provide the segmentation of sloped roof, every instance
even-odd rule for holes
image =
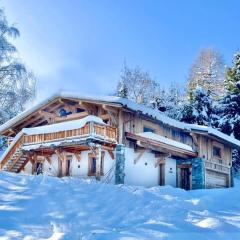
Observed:
[[[188,131],[201,132],[205,132],[205,133],[221,139],[235,147],[240,148],[240,142],[234,138],[222,133],[219,131],[210,127],[201,126],[193,124],[187,124],[173,119],[168,117],[160,112],[140,104],[138,104],[128,99],[122,98],[115,96],[101,96],[85,95],[76,93],[66,92],[60,92],[55,94],[48,98],[40,102],[34,106],[26,110],[15,117],[11,119],[2,125],[0,127],[0,132],[2,132],[9,128],[32,113],[36,111],[43,106],[51,102],[55,99],[60,98],[75,99],[88,101],[99,102],[117,105],[134,111],[142,113],[142,114],[152,118],[170,126],[183,130]]]

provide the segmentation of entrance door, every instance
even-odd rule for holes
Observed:
[[[43,166],[42,162],[37,162],[36,165],[36,171],[35,171],[37,175],[44,173],[43,172]]]
[[[165,164],[160,163],[162,164],[159,165],[160,171],[160,186],[164,186],[165,184]]]
[[[190,190],[190,174],[191,176],[190,168],[181,168],[180,171],[181,169],[180,176],[180,187],[186,190]]]
[[[71,160],[67,160],[66,165],[66,176],[70,176],[70,168]]]

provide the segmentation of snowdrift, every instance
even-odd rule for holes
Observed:
[[[0,172],[0,240],[7,239],[49,239],[53,240],[62,239],[105,239],[137,240],[150,239],[169,239],[173,240],[204,239],[222,239],[227,240],[240,239],[240,183],[237,179],[235,188],[223,189],[186,191],[167,186],[150,188],[111,185],[97,182],[93,180],[84,180],[77,178],[57,178],[46,176],[28,176],[19,174]]]

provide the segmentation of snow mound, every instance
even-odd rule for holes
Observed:
[[[113,185],[97,182],[93,180],[85,180],[78,178],[57,178],[46,176],[31,176],[2,172],[0,172],[0,239],[50,239],[54,240],[61,239],[112,239],[127,240],[158,239],[185,240],[196,239],[200,240],[211,239],[222,239],[227,240],[240,239],[240,181],[236,179],[236,188],[224,189],[185,191],[180,189],[176,189],[169,186],[148,188],[132,186]]]

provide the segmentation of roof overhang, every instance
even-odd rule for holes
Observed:
[[[180,147],[175,146],[177,145],[172,145],[167,143],[163,141],[159,141],[151,139],[146,137],[140,136],[137,134],[127,132],[125,133],[126,137],[127,138],[136,141],[137,145],[144,148],[147,148],[154,151],[171,154],[173,156],[184,158],[197,157],[198,155],[198,153],[192,150],[187,150]]]

